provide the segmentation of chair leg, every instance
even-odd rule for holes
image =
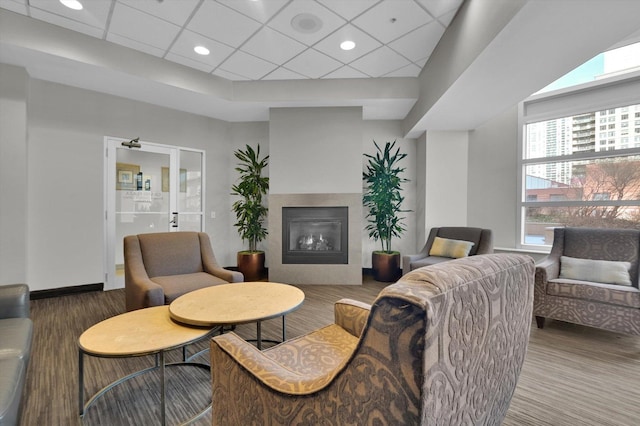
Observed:
[[[535,316],[537,326],[539,329],[543,329],[545,321],[545,317],[537,316]]]

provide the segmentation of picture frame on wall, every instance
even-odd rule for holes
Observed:
[[[138,165],[123,163],[116,163],[116,190],[136,190],[136,176],[140,171],[140,166]]]

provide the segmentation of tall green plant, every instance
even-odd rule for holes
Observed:
[[[400,152],[399,147],[394,151],[396,141],[386,143],[383,150],[374,140],[378,152],[374,155],[364,154],[368,159],[366,170],[363,174],[364,189],[363,202],[364,207],[368,209],[366,230],[369,231],[369,237],[381,241],[383,252],[392,254],[391,243],[392,237],[399,237],[406,229],[402,222],[404,217],[399,217],[399,213],[410,211],[400,208],[404,199],[401,193],[401,184],[410,181],[400,176],[405,170],[404,166],[399,168],[398,163],[408,155]]]
[[[269,155],[260,159],[260,147],[258,143],[256,151],[247,144],[245,150],[239,149],[233,153],[239,161],[235,170],[239,172],[239,182],[232,186],[232,194],[242,197],[233,203],[232,208],[236,215],[237,221],[234,225],[238,228],[239,234],[243,241],[249,241],[249,252],[257,252],[257,243],[267,237],[267,229],[263,226],[268,210],[263,201],[263,196],[267,194],[269,187],[269,178],[262,175],[264,169],[268,164]]]

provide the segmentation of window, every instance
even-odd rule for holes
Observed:
[[[623,138],[615,131],[597,132],[599,111],[526,123],[523,129],[522,169],[521,222],[521,246],[550,246],[554,227],[565,226],[640,228],[640,148],[628,148],[628,144],[623,144]],[[621,107],[607,110],[608,116],[620,116]],[[627,108],[640,108],[640,104],[623,106]],[[640,135],[640,125],[633,130]]]

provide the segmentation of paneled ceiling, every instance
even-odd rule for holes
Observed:
[[[70,9],[57,0],[0,0],[0,7],[40,20],[234,81],[399,77],[416,77],[419,73],[460,6],[463,0],[81,0],[83,10]],[[355,41],[355,48],[349,51],[340,49],[340,43],[346,40]],[[195,46],[204,46],[211,52],[205,57],[194,52]]]

